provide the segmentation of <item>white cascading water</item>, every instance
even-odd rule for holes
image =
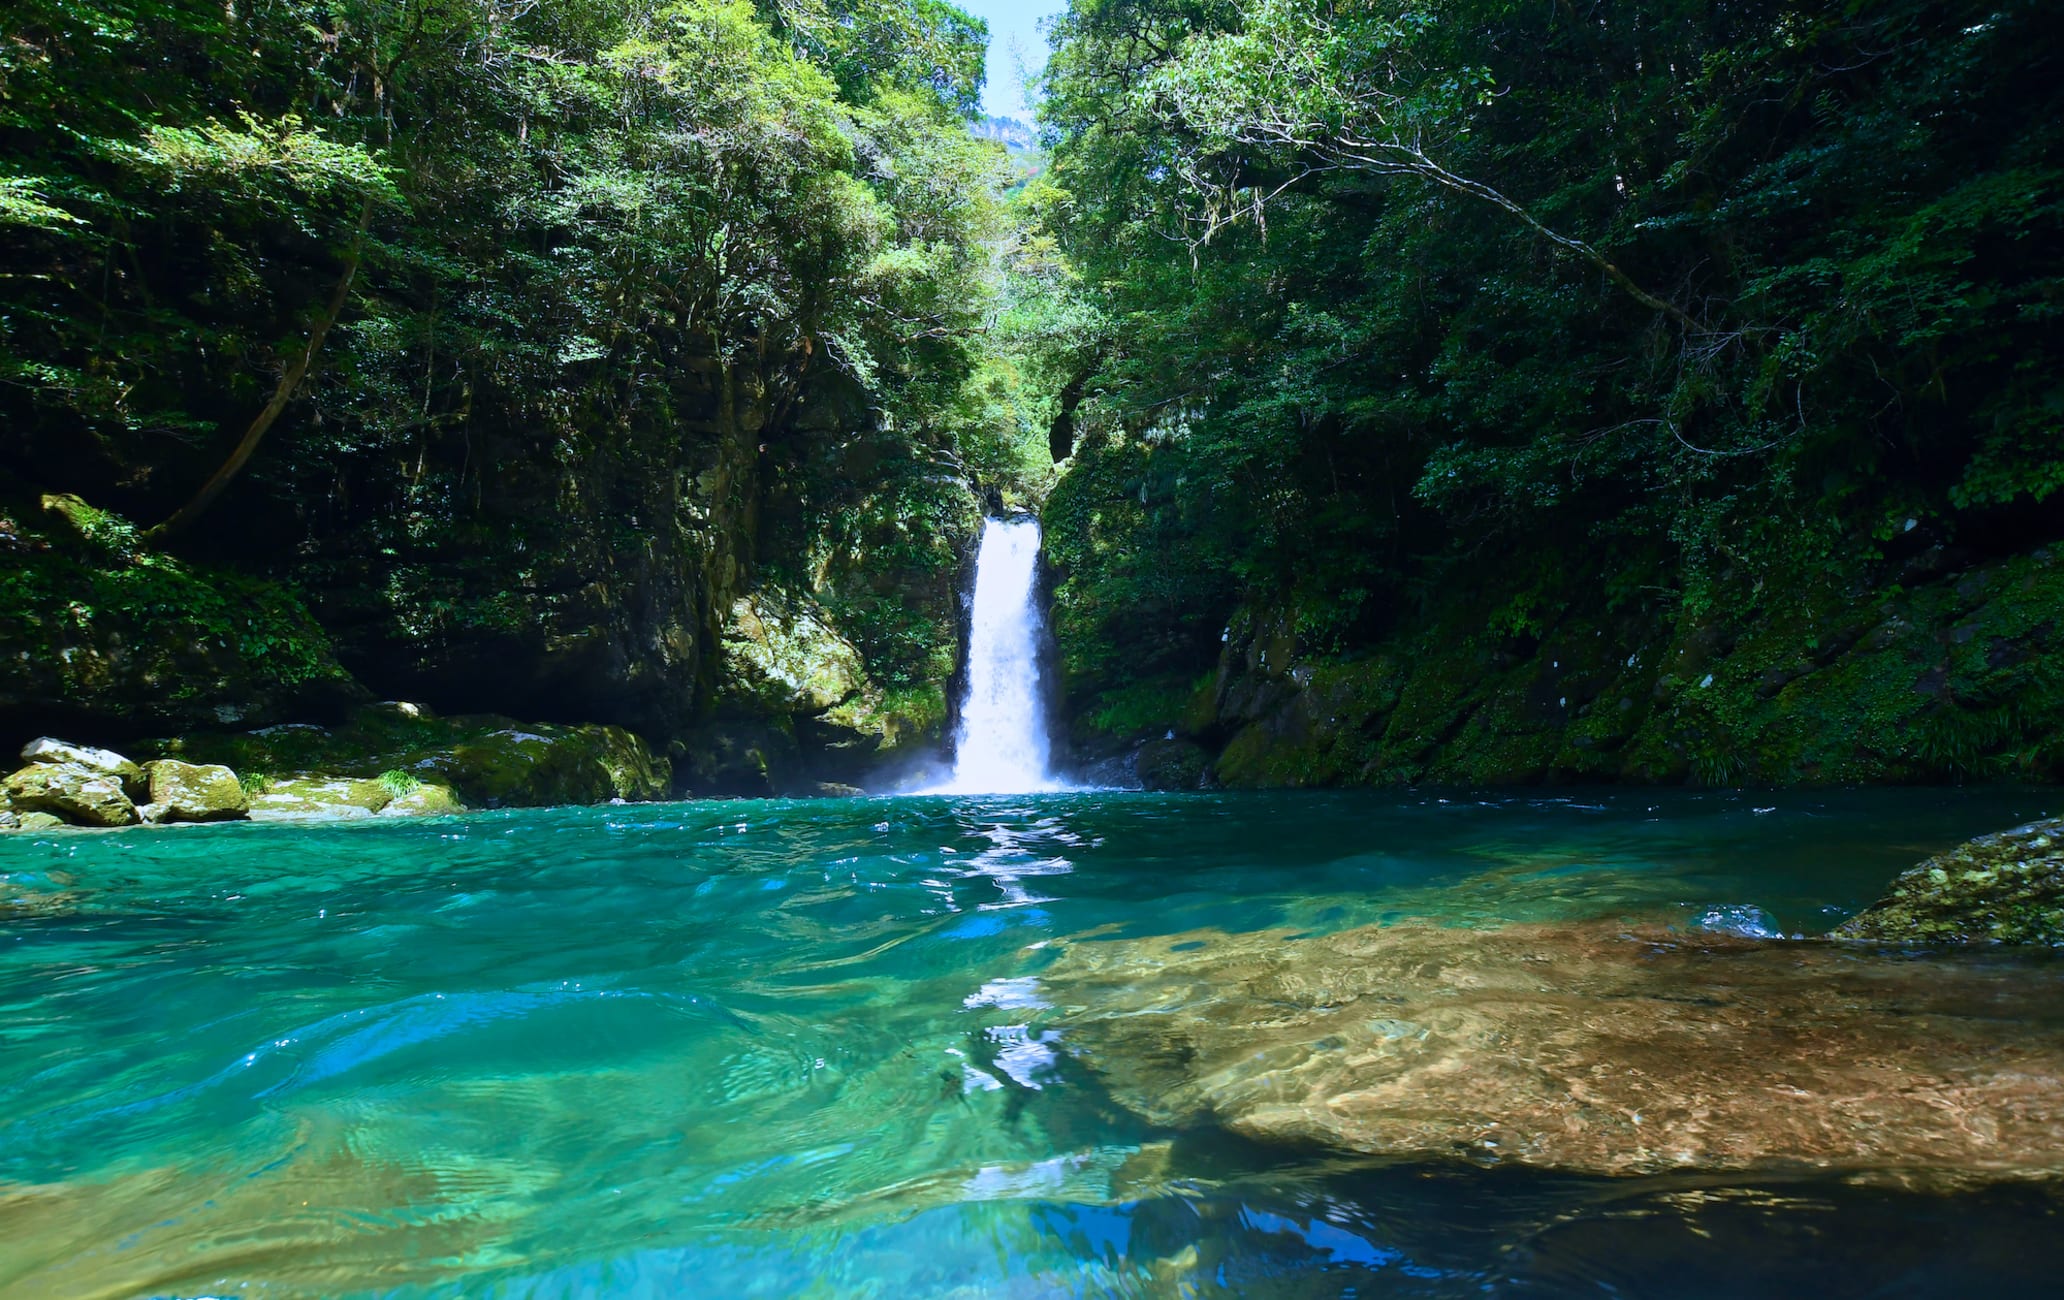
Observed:
[[[1036,585],[1041,536],[1038,522],[1032,518],[990,519],[985,524],[977,557],[968,646],[966,691],[961,708],[953,773],[942,793],[1010,793],[1060,789],[1049,770],[1050,749],[1038,651],[1042,628]]]

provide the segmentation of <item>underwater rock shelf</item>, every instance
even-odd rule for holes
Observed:
[[[1067,1038],[1126,1110],[1172,1129],[1213,1122],[1254,1141],[1400,1158],[1514,1163],[1594,1175],[1810,1169],[1953,1181],[2064,1174],[2064,968],[1999,962],[1977,954],[1908,959],[1843,945],[1634,930],[1610,922],[1473,929],[1413,922],[1311,937],[1276,930],[1242,934],[1206,931],[1136,941],[1071,943],[1041,982]]]

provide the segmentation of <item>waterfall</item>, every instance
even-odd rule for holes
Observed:
[[[944,793],[999,793],[1061,789],[1049,771],[1050,747],[1039,657],[1042,617],[1035,594],[1041,538],[1038,522],[1030,518],[1006,520],[991,518],[985,524],[977,557],[966,666],[966,689],[960,712],[953,773]]]

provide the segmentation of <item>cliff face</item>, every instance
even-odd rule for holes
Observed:
[[[1242,608],[1231,618],[1217,667],[1197,677],[1169,677],[1076,701],[1074,736],[1089,755],[1137,748],[1136,771],[1146,784],[1163,787],[1620,781],[1707,784],[1903,783],[1978,779],[2052,781],[2064,775],[2064,558],[2042,545],[2019,555],[1979,557],[1936,546],[1853,585],[1724,583],[1711,604],[1697,613],[1608,600],[1603,578],[1564,601],[1530,601],[1525,587],[1459,584],[1358,654],[1324,653],[1303,642],[1291,610]]]
[[[521,717],[613,723],[664,740],[685,732],[714,673],[710,660],[734,593],[750,579],[761,485],[762,439],[779,413],[764,368],[693,357],[621,413],[568,411],[541,428],[479,420],[419,447],[347,463],[340,524],[291,573],[338,642],[341,660],[381,695],[430,701],[452,711],[493,709]]]

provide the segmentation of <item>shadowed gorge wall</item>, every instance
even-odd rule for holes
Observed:
[[[1156,785],[1615,779],[1714,782],[2057,779],[2064,704],[2053,663],[2064,606],[2053,559],[2064,536],[2058,288],[2064,281],[2061,45],[2042,5],[1899,0],[1844,8],[1770,0],[1516,6],[1467,0],[1423,13],[1292,0],[1233,6],[1079,0],[1059,26],[1046,107],[1055,185],[1075,197],[1060,234],[1106,324],[1099,362],[1074,417],[1073,460],[1044,508],[1075,738],[1085,756],[1131,753]]]

